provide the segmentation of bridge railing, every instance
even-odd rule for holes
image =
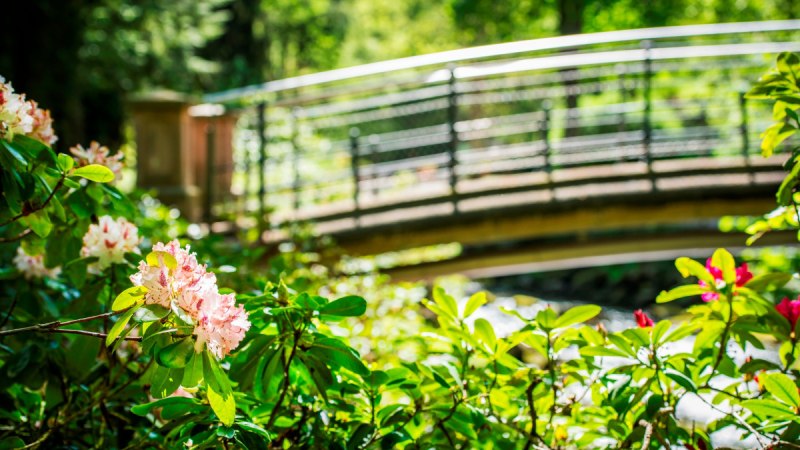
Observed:
[[[757,184],[763,172],[775,169],[750,156],[758,154],[758,135],[772,116],[767,106],[744,100],[743,91],[771,65],[777,51],[800,51],[800,20],[643,29],[542,39],[443,52],[296,77],[206,96],[205,101],[225,104],[240,111],[234,163],[212,172],[232,179],[230,192],[213,192],[213,216],[219,218],[256,217],[273,226],[297,220],[312,220],[350,227],[438,214],[450,214],[496,206],[503,201],[548,202],[570,195],[588,196],[631,189],[656,190],[675,189],[677,177],[738,176]]]

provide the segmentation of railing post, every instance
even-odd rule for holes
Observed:
[[[626,115],[624,110],[627,99],[626,78],[626,67],[622,64],[617,65],[618,87],[620,98],[620,103],[623,109],[618,116],[618,132],[624,132],[626,128]]]
[[[549,137],[550,114],[552,103],[548,100],[544,100],[541,105],[543,116],[540,125],[541,138],[543,143],[544,168],[547,178],[547,183],[552,185],[552,172],[551,147]]]
[[[749,123],[747,109],[747,105],[746,92],[742,90],[739,94],[740,120],[740,130],[742,141],[742,153],[745,166],[749,175],[749,179],[751,184],[755,182],[755,177],[751,169],[750,152]]]
[[[299,121],[298,117],[299,113],[299,108],[295,107],[292,111],[292,136],[291,140],[292,146],[293,185],[293,204],[296,219],[300,209],[300,149],[298,141],[299,133]]]
[[[260,102],[257,107],[257,120],[259,147],[259,170],[258,179],[259,185],[258,189],[259,201],[259,213],[258,222],[259,232],[262,233],[265,231],[267,222],[266,215],[266,167],[267,157],[266,110],[267,106],[265,102]]]
[[[379,137],[373,133],[368,139],[371,166],[369,175],[373,201],[378,197],[379,193],[378,178],[376,166],[378,162],[378,149]]]
[[[646,163],[648,176],[650,180],[652,191],[656,191],[657,187],[652,165],[653,161],[651,145],[652,141],[652,125],[651,121],[652,107],[652,85],[652,66],[651,55],[652,41],[648,40],[644,40],[641,44],[644,50],[644,81],[643,92],[644,98],[643,139],[644,155]]]
[[[455,67],[451,65],[448,69],[450,75],[448,84],[449,88],[448,97],[448,120],[450,139],[448,149],[449,158],[448,165],[450,193],[451,194],[454,213],[458,213],[458,205],[456,197],[457,193],[457,174],[456,170],[457,166],[457,151],[459,142],[456,128],[456,124],[458,119],[458,108],[456,84]]]
[[[357,226],[360,224],[360,205],[359,201],[360,193],[359,155],[359,141],[360,131],[358,127],[353,127],[349,129],[350,143],[350,149],[351,167],[353,183],[353,190],[354,212],[355,222]]]
[[[213,214],[212,210],[215,197],[214,186],[215,188],[214,178],[216,172],[216,126],[214,118],[209,118],[206,130],[206,166],[205,183],[204,222],[210,225],[213,220]]]

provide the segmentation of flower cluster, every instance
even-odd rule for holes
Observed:
[[[16,93],[10,83],[6,83],[4,78],[0,76],[0,138],[11,140],[14,135],[24,135],[38,140],[48,145],[55,143],[57,139],[52,128],[52,119],[48,110],[40,109],[35,101],[25,99],[25,95]]]
[[[639,308],[638,310],[634,311],[634,316],[638,326],[641,328],[645,328],[652,327],[654,324],[653,320],[644,312]]]
[[[121,217],[116,220],[109,216],[103,216],[99,218],[98,224],[92,224],[83,238],[83,246],[80,254],[85,257],[98,257],[98,261],[89,266],[89,270],[94,273],[99,273],[114,263],[123,263],[125,253],[132,252],[138,252],[139,237],[137,227]]]
[[[747,263],[741,263],[743,264],[735,269],[736,274],[735,287],[742,287],[754,277],[748,268]],[[712,258],[708,258],[706,262],[706,270],[714,277],[716,289],[721,289],[726,286],[721,269],[713,265],[712,264]],[[719,299],[719,292],[704,292],[701,297],[703,301],[707,302],[714,301]],[[699,281],[699,286],[706,287],[709,285],[703,280]]]
[[[776,305],[776,309],[782,316],[786,318],[790,325],[792,332],[795,328],[797,323],[800,318],[800,297],[795,300],[790,300],[786,296],[780,303]]]
[[[123,165],[122,161],[123,155],[119,152],[111,156],[108,147],[102,146],[97,141],[91,141],[89,148],[83,148],[80,144],[69,149],[73,155],[77,166],[80,167],[92,164],[97,164],[105,166],[111,170],[115,175],[115,179],[119,179]]]
[[[40,254],[36,255],[29,255],[21,246],[18,247],[16,256],[12,259],[15,266],[23,275],[25,279],[29,280],[48,277],[53,278],[57,277],[61,271],[61,267],[47,268],[44,263],[44,255]]]
[[[205,265],[198,264],[195,254],[189,252],[189,247],[182,248],[177,240],[165,244],[159,243],[152,247],[158,259],[158,264],[152,265],[144,261],[140,262],[139,271],[130,277],[134,285],[146,287],[145,303],[171,308],[173,304],[185,312],[195,327],[193,333],[197,336],[196,350],[201,351],[204,345],[218,358],[222,358],[239,345],[250,325],[247,314],[241,305],[236,305],[234,294],[219,294],[215,275],[206,271]],[[164,253],[171,255],[177,264],[173,269],[168,268]]]

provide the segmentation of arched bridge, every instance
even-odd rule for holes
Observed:
[[[320,232],[332,234],[350,252],[363,255],[457,240],[496,264],[586,256],[634,251],[742,244],[742,235],[720,235],[715,224],[720,215],[760,214],[774,207],[774,192],[782,174],[779,160],[760,157],[758,134],[771,122],[771,106],[747,100],[742,93],[771,65],[777,52],[800,50],[800,20],[640,29],[542,39],[449,51],[300,76],[205,96],[205,101],[239,113],[232,165],[211,168],[207,207],[216,219],[238,220],[244,228],[260,222],[268,242],[284,238],[280,225],[297,221],[313,221]],[[481,266],[469,262],[467,253],[460,269]]]

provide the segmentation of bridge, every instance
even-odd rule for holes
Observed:
[[[492,267],[529,267],[533,262],[574,261],[592,257],[742,245],[742,234],[718,232],[717,221],[723,215],[759,215],[774,208],[774,192],[783,175],[780,158],[761,158],[758,135],[771,121],[771,106],[747,100],[743,92],[772,64],[778,51],[800,51],[800,20],[639,29],[531,40],[449,51],[300,76],[204,96],[205,108],[223,108],[237,117],[231,161],[208,167],[205,200],[206,219],[261,229],[265,242],[278,242],[286,238],[285,224],[312,221],[319,232],[332,235],[350,254],[371,254],[456,241],[465,246],[461,256],[437,268],[420,266],[404,274],[414,278],[444,271],[478,271]],[[208,126],[208,161],[215,160],[215,127]],[[776,234],[767,243],[795,242],[794,237]]]

